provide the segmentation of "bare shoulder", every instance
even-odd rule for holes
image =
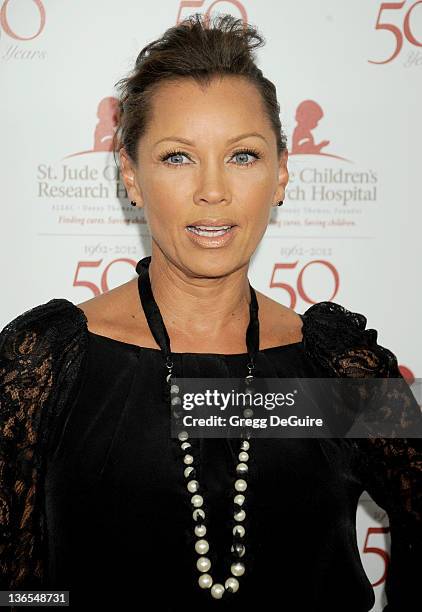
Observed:
[[[138,279],[135,278],[109,291],[76,305],[86,314],[89,329],[92,333],[129,343],[154,348],[158,347],[149,329],[139,298]],[[302,340],[302,319],[294,310],[279,303],[260,292],[256,291],[259,308],[260,332],[260,347],[270,347],[299,342]]]
[[[88,323],[88,329],[96,334],[135,344],[143,341],[144,337],[146,342],[155,347],[157,346],[151,338],[145,317],[139,301],[138,279],[135,278],[102,294],[76,305],[85,313]]]
[[[292,309],[279,303],[275,300],[256,290],[259,309],[260,331],[263,345],[280,345],[300,342],[302,339],[302,330],[303,322],[299,314]]]

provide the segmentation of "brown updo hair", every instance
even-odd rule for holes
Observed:
[[[139,53],[133,71],[126,77],[118,81],[115,85],[119,91],[117,128],[113,140],[113,152],[123,147],[133,162],[137,163],[137,147],[139,140],[145,132],[152,109],[152,97],[157,87],[164,81],[173,81],[188,77],[194,79],[201,85],[207,85],[214,76],[233,75],[245,77],[256,86],[262,97],[265,111],[275,133],[277,144],[277,152],[279,156],[287,147],[287,140],[282,128],[279,115],[280,111],[275,85],[263,75],[262,71],[256,65],[253,50],[263,45],[266,41],[256,28],[229,14],[218,14],[212,19],[206,18],[200,13],[195,13],[178,24],[166,30],[162,37],[146,45]]]

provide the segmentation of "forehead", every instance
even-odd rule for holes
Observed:
[[[193,139],[197,137],[203,142],[220,138],[227,139],[243,132],[260,131],[270,135],[271,127],[264,111],[261,95],[257,88],[244,78],[225,76],[221,78],[214,78],[206,85],[199,84],[190,78],[186,78],[160,84],[154,93],[151,104],[151,116],[145,136],[152,142],[161,137],[175,135]]]

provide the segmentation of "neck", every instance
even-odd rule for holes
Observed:
[[[206,338],[208,342],[228,337],[229,333],[244,339],[249,320],[249,305],[251,297],[246,265],[225,276],[201,276],[188,269],[177,268],[157,247],[152,253],[149,271],[152,290],[169,334],[193,339],[194,334],[198,338]]]

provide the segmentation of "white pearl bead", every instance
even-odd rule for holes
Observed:
[[[233,535],[237,535],[236,534],[240,535],[240,537],[244,537],[245,533],[245,528],[241,525],[236,525],[233,529]]]
[[[245,571],[245,567],[243,563],[239,562],[238,562],[231,564],[231,571],[234,576],[239,576],[243,575]]]
[[[197,537],[201,538],[205,535],[207,530],[205,525],[196,525],[194,530],[195,534]]]
[[[236,578],[232,577],[229,577],[225,582],[225,586],[226,590],[228,590],[234,593],[239,589],[239,582]]]
[[[184,463],[188,465],[193,463],[194,458],[193,457],[193,456],[188,454],[184,456]]]
[[[172,384],[170,388],[170,392],[173,393],[178,393],[179,391],[180,390],[178,385],[174,384]]]
[[[209,550],[209,545],[206,539],[199,539],[195,544],[195,549],[198,554],[202,555],[206,554]]]
[[[239,461],[244,462],[248,461],[249,457],[248,453],[243,451],[239,453],[238,457]]]
[[[181,404],[181,398],[178,396],[174,396],[171,400],[171,404],[172,406]]]
[[[247,440],[243,440],[241,444],[241,447],[243,451],[245,451],[249,450],[250,446],[249,442]]]
[[[234,498],[234,503],[239,504],[237,505],[241,505],[243,504],[245,500],[245,496],[241,494],[237,494]]]
[[[189,492],[194,493],[198,490],[199,486],[199,482],[196,480],[192,480],[188,482],[187,487],[187,488]]]
[[[243,479],[239,479],[235,481],[235,489],[238,491],[245,491],[247,488],[247,484],[245,480]]]
[[[235,520],[238,521],[243,521],[245,518],[246,514],[244,510],[240,510],[240,511],[235,513],[234,516]]]
[[[184,473],[185,478],[188,478],[190,474],[194,469],[194,468],[190,466],[190,467],[185,468]]]
[[[211,587],[211,594],[214,598],[219,599],[221,599],[224,593],[224,587],[222,584],[216,583]]]
[[[239,473],[244,474],[248,472],[248,466],[246,463],[240,462],[242,463],[237,464],[236,468],[236,472]]]
[[[254,411],[250,408],[246,408],[243,412],[244,417],[247,418],[252,418]]]
[[[189,437],[188,432],[184,431],[183,431],[178,434],[178,439],[181,441],[186,441],[188,438]]]
[[[188,442],[183,442],[181,445],[181,449],[184,450],[185,450],[190,447],[191,447],[191,444]]]
[[[191,497],[191,502],[194,507],[199,507],[203,505],[203,497],[200,495],[195,495]]]
[[[197,561],[196,565],[198,570],[201,572],[206,572],[210,569],[211,565],[211,562],[207,557],[201,556]]]
[[[213,580],[211,576],[208,574],[202,574],[198,579],[198,583],[201,588],[210,588],[212,584]]]
[[[205,512],[200,508],[198,508],[194,510],[192,515],[194,520],[197,521],[199,516],[202,519],[206,518],[205,517]]]

